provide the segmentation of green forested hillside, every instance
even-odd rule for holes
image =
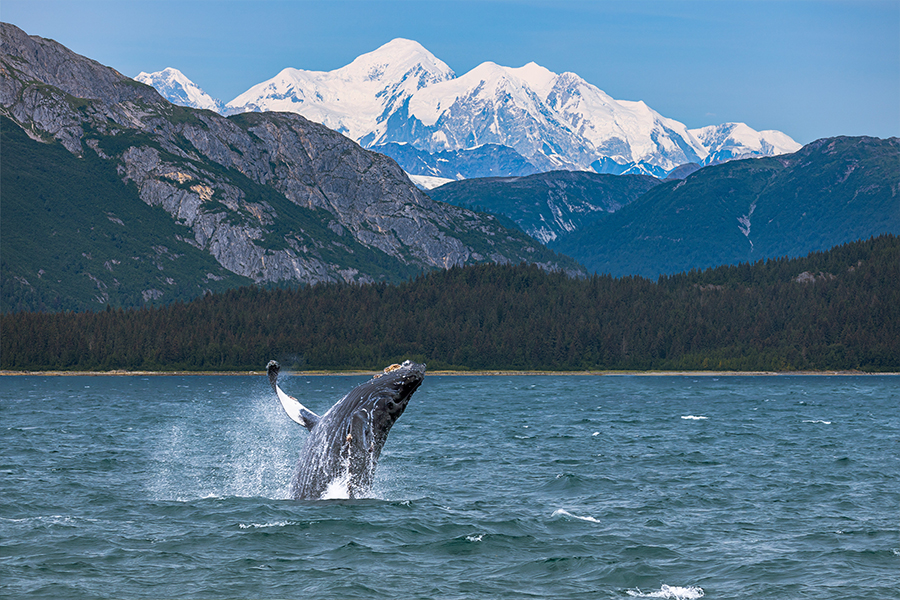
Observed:
[[[260,370],[272,358],[293,367],[317,369],[379,368],[406,358],[427,362],[431,368],[494,369],[712,369],[735,370],[853,369],[879,371],[900,369],[900,238],[888,235],[795,259],[778,259],[663,277],[657,281],[601,276],[579,279],[526,266],[483,265],[430,273],[400,285],[319,285],[296,290],[268,290],[246,287],[164,307],[79,313],[25,313],[1,315],[3,369]]]
[[[40,143],[30,139],[18,125],[0,116],[2,204],[0,208],[0,308],[3,312],[25,310],[96,310],[104,305],[133,306],[191,299],[209,291],[221,291],[252,282],[221,267],[211,255],[182,240],[191,238],[188,228],[178,225],[162,208],[149,206],[141,200],[135,187],[122,182],[113,165],[88,151],[80,159],[55,143]]]
[[[660,184],[622,209],[550,244],[553,249],[568,255],[583,263],[591,272],[652,277],[693,269],[755,261],[776,256],[798,256],[882,233],[900,233],[900,138],[837,137],[818,140],[789,155],[733,161],[703,168],[683,180]]]

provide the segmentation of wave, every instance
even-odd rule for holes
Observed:
[[[563,509],[557,509],[552,513],[551,517],[553,518],[560,517],[572,519],[576,519],[594,523],[601,523],[601,521],[593,517],[587,516],[581,516],[573,514]]]
[[[39,516],[18,518],[0,518],[0,523],[23,524],[31,525],[36,523],[46,527],[61,526],[69,526],[73,527],[83,523],[94,523],[99,522],[99,519],[79,516],[63,515],[43,515]]]
[[[651,592],[644,592],[640,590],[627,590],[627,594],[632,597],[649,598],[661,598],[675,600],[694,600],[703,597],[705,594],[702,588],[695,586],[685,587],[671,586],[663,584],[660,590]]]

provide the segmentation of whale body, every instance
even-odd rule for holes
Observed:
[[[299,458],[291,489],[291,498],[315,500],[333,496],[355,498],[364,497],[370,492],[378,459],[391,428],[404,411],[412,395],[422,383],[425,373],[425,365],[406,361],[401,365],[392,365],[370,380],[356,387],[321,416],[311,411],[281,389],[277,381],[280,365],[275,361],[270,361],[267,366],[268,378],[283,408],[291,419],[307,428],[309,432]]]

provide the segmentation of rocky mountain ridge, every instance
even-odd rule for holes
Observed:
[[[502,227],[496,218],[433,201],[414,186],[395,162],[382,155],[365,150],[344,136],[296,114],[244,114],[226,118],[214,112],[174,106],[151,87],[132,80],[53,41],[29,35],[13,25],[0,24],[0,113],[22,128],[34,141],[60,144],[77,157],[91,153],[115,165],[123,185],[134,186],[145,204],[162,207],[176,222],[189,228],[184,240],[211,255],[228,271],[259,283],[367,282],[402,278],[423,270],[482,262],[530,262],[575,273],[583,271],[574,261],[553,254],[520,232]]]

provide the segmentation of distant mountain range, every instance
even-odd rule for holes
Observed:
[[[430,196],[441,201],[501,214],[553,249],[575,258],[591,271],[619,276],[638,275],[654,278],[658,275],[784,256],[795,257],[884,233],[900,234],[900,138],[837,137],[818,140],[791,154],[774,157],[738,160],[702,168],[680,180],[662,181],[647,177],[554,172],[515,178],[474,179],[449,183],[429,191]]]
[[[217,110],[225,114],[273,111],[297,113],[343,134],[364,146],[390,155],[412,175],[458,179],[466,178],[464,170],[454,170],[445,163],[447,153],[470,165],[480,160],[474,156],[485,144],[505,148],[509,156],[494,175],[522,175],[524,162],[536,172],[564,169],[617,174],[648,174],[661,178],[684,163],[704,165],[737,158],[776,155],[796,151],[801,146],[779,131],[756,131],[739,122],[692,129],[651,109],[643,102],[616,100],[574,73],[556,74],[532,62],[516,69],[485,62],[461,76],[415,41],[396,39],[340,68],[326,72],[287,68],[225,104],[208,96],[176,69],[138,75],[138,80],[154,86],[169,100],[180,105]],[[414,161],[406,161],[410,154],[402,145],[412,146],[419,154]]]
[[[0,221],[0,277],[2,281],[2,310],[66,310],[164,303],[244,284],[301,285],[325,282],[398,282],[425,271],[484,262],[537,264],[547,269],[579,274],[585,270],[570,258],[558,256],[516,228],[505,228],[496,217],[433,201],[416,188],[393,160],[363,148],[336,132],[293,113],[245,113],[226,118],[208,110],[181,107],[166,101],[157,91],[47,39],[29,35],[12,25],[0,22],[0,116],[3,217]],[[195,89],[184,96],[197,98]]]

